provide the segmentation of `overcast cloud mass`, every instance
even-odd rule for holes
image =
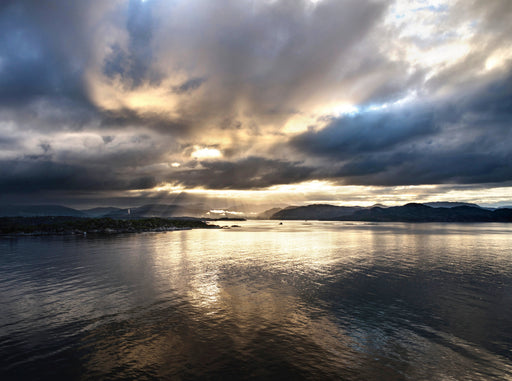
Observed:
[[[287,200],[287,194],[303,194],[303,200],[356,203],[437,200],[469,201],[498,205],[512,202],[512,2],[508,0],[395,0],[186,0],[20,0],[0,2],[0,191],[5,202],[43,203],[61,200],[68,205],[95,198],[100,205],[125,197],[164,197],[184,192],[215,196],[253,198],[256,192]]]

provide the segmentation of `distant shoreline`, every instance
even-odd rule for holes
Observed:
[[[69,217],[50,216],[46,217],[0,217],[0,236],[36,236],[59,235],[107,235],[127,233],[158,232],[197,229],[217,229],[221,227],[215,225],[211,225],[201,220],[188,220],[157,218],[121,219],[103,218]]]

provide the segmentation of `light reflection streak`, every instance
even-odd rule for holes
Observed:
[[[155,378],[186,378],[188,368],[203,373],[237,365],[250,374],[249,359],[259,365],[268,363],[268,355],[304,374],[318,374],[324,369],[351,380],[356,373],[360,378],[375,379],[375,374],[387,374],[391,380],[398,374],[424,380],[429,374],[452,375],[455,370],[468,377],[475,368],[474,357],[485,361],[485,371],[503,374],[510,368],[501,358],[480,343],[489,343],[489,335],[503,333],[493,325],[493,307],[505,312],[497,296],[484,287],[477,293],[474,285],[500,286],[493,279],[510,279],[509,225],[489,224],[478,227],[461,224],[383,224],[318,222],[306,224],[299,221],[277,225],[275,221],[245,221],[239,230],[195,230],[76,241],[92,250],[78,258],[97,261],[94,270],[86,271],[76,284],[81,285],[85,275],[94,293],[78,287],[78,295],[62,294],[65,298],[74,297],[75,304],[100,309],[106,316],[91,317],[89,313],[75,310],[73,314],[61,315],[63,327],[81,317],[89,325],[80,332],[81,363],[89,378],[115,374],[134,379],[141,370]],[[44,303],[62,308],[70,304],[57,304],[52,292]],[[115,294],[108,302],[115,311],[105,310],[102,300]],[[496,288],[496,292],[506,294],[508,290]],[[448,333],[444,332],[446,324],[451,324]]]

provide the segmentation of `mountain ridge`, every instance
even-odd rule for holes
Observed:
[[[288,220],[321,220],[344,221],[397,222],[512,222],[512,208],[483,208],[475,204],[451,202],[444,202],[440,203],[425,203],[411,203],[400,206],[389,207],[377,204],[371,207],[351,206],[338,206],[327,204],[314,204],[299,206],[290,206],[283,208],[273,208],[260,213],[255,219]],[[0,216],[19,217],[60,216],[97,218],[106,217],[117,219],[132,219],[153,217],[166,218],[188,218],[208,220],[213,220],[224,217],[220,214],[216,219],[204,205],[148,204],[139,207],[129,208],[103,207],[79,210],[58,205],[38,205],[0,206]]]
[[[490,210],[475,206],[463,205],[448,207],[433,207],[419,203],[410,203],[402,206],[361,208],[350,213],[345,208],[344,213],[336,216],[330,215],[322,215],[318,218],[306,218],[314,213],[300,213],[305,207],[300,207],[281,211],[272,215],[271,219],[278,220],[292,220],[311,219],[341,221],[395,222],[512,222],[512,209],[505,209]],[[334,213],[337,210],[333,208],[330,211]],[[310,208],[316,206],[311,204]],[[321,209],[325,208],[324,204]],[[317,213],[321,210],[317,209]]]

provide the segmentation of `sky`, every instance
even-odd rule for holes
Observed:
[[[59,204],[70,206],[131,205],[152,202],[197,202],[207,200],[218,205],[329,203],[339,205],[403,204],[407,202],[464,201],[490,206],[512,205],[512,0],[215,0],[3,0],[0,7],[0,203]]]

